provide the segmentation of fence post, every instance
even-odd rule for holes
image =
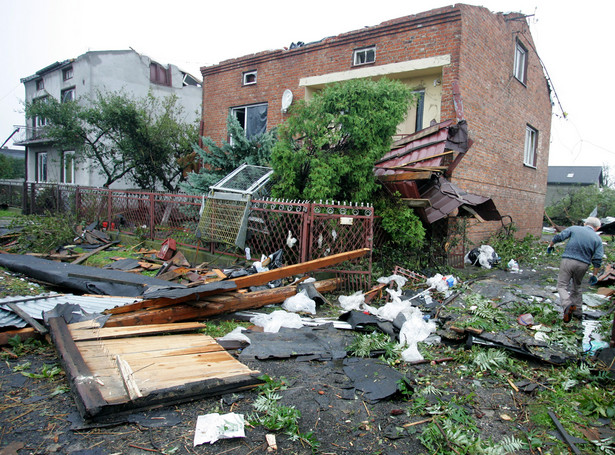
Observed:
[[[75,212],[77,215],[78,220],[80,218],[81,208],[81,201],[80,188],[78,185],[75,190]]]
[[[36,192],[36,183],[33,182],[30,187],[30,192],[31,190],[30,197],[30,207],[29,214],[35,214],[36,212],[36,198],[35,200]]]
[[[153,240],[155,239],[155,219],[154,215],[155,203],[154,193],[150,193],[149,199],[150,198],[149,216],[150,220],[149,219],[150,233],[150,239]]]
[[[28,185],[27,181],[24,180],[22,190],[22,214],[27,215],[28,213],[27,209],[28,201],[28,193],[27,191]]]
[[[108,187],[107,190],[107,224],[108,228],[111,224],[112,213],[112,204],[113,202],[111,190]]]
[[[304,262],[308,261],[310,257],[311,243],[312,239],[311,230],[311,225],[313,225],[312,219],[313,207],[313,203],[309,202],[306,202],[307,207],[307,211],[304,212],[303,220],[301,245],[301,253],[300,262]]]

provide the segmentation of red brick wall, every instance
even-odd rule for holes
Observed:
[[[269,102],[268,129],[284,121],[287,114],[281,114],[281,97],[284,90],[291,89],[295,99],[303,99],[305,90],[298,85],[301,78],[354,69],[352,59],[354,49],[373,45],[377,46],[376,65],[380,65],[450,54],[453,58],[458,55],[460,20],[459,8],[447,7],[386,22],[377,26],[346,33],[295,49],[270,51],[225,61],[213,66],[200,68],[203,78],[203,119],[204,133],[217,141],[226,140],[226,119],[230,107]],[[242,87],[242,72],[258,70],[257,84]],[[445,69],[447,75],[456,70],[457,64]],[[447,118],[452,112],[450,108],[443,111],[443,118]]]
[[[458,82],[473,145],[453,174],[453,181],[465,190],[493,198],[501,214],[510,216],[519,228],[519,235],[540,233],[545,194],[550,130],[551,107],[546,81],[535,53],[527,25],[524,20],[507,20],[505,15],[491,13],[485,8],[466,5],[457,5],[389,21],[376,26],[346,33],[291,50],[268,51],[222,62],[217,65],[201,68],[203,79],[203,134],[219,142],[226,139],[226,120],[230,107],[268,102],[268,130],[284,121],[287,114],[281,114],[281,95],[286,88],[292,90],[295,99],[304,98],[304,88],[298,86],[301,78],[351,70],[353,49],[376,45],[376,66],[422,58],[450,55],[451,64],[443,68],[442,83],[441,120],[456,118],[452,93],[452,82]],[[512,76],[515,40],[517,35],[529,50],[528,83],[524,86]],[[536,169],[523,166],[525,127],[528,123],[539,131],[538,161]],[[472,223],[469,234],[471,241],[478,243],[501,223]],[[242,87],[242,72],[258,70],[257,84]]]
[[[545,200],[551,118],[551,104],[544,73],[534,50],[534,45],[525,20],[514,20],[502,14],[487,14],[481,9],[462,5],[462,30],[459,83],[470,136],[475,142],[453,174],[453,181],[465,190],[486,196],[492,197],[501,214],[510,216],[519,229],[517,236],[523,236],[527,234],[540,235]],[[526,85],[519,82],[512,74],[515,45],[517,37],[529,51]],[[536,169],[523,165],[525,133],[527,123],[538,130],[538,148]],[[497,227],[497,223],[472,223],[470,239],[477,243]]]

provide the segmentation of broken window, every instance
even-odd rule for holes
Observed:
[[[200,87],[201,83],[196,79],[189,74],[187,73],[183,73],[183,79],[182,86],[195,86]]]
[[[150,65],[150,81],[153,83],[166,86],[171,86],[171,78],[170,67],[166,68],[163,66],[153,61]]]
[[[40,152],[36,154],[37,158],[36,177],[37,182],[47,182],[47,152]]]
[[[517,39],[515,50],[514,71],[514,75],[516,79],[525,84],[526,82],[527,58],[528,51],[526,47]]]
[[[376,50],[374,46],[369,47],[355,50],[353,54],[353,65],[358,66],[356,65],[361,65],[375,62],[375,54]]]
[[[265,133],[267,126],[267,117],[268,107],[267,103],[254,105],[237,107],[231,109],[231,111],[235,116],[244,130],[247,138],[250,138]]]
[[[75,99],[75,88],[73,87],[68,89],[62,90],[61,95],[61,102],[64,103],[72,101],[76,100]]]
[[[525,139],[524,160],[524,164],[527,166],[536,167],[537,143],[537,139],[538,131],[534,128],[527,124],[526,129]]]
[[[62,72],[64,82],[73,78],[73,70],[72,66],[67,68],[65,68]]]
[[[41,77],[41,79],[36,80],[36,89],[37,91],[45,89],[44,88],[44,81]]]
[[[74,161],[75,151],[65,151],[62,155],[63,164],[62,171],[62,183],[66,183],[70,184],[75,183],[74,178]]]

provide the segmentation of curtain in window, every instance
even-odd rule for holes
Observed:
[[[246,121],[245,128],[247,138],[265,133],[267,125],[267,116],[268,106],[265,104],[261,105],[247,107],[246,112]]]

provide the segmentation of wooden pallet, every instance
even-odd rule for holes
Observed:
[[[257,377],[261,373],[247,367],[224,350],[213,338],[194,331],[204,326],[198,323],[184,323],[115,328],[99,328],[88,322],[67,325],[63,319],[56,317],[49,320],[50,332],[73,391],[78,408],[84,419],[100,421],[118,414],[163,405],[168,405],[243,390],[262,383]]]

